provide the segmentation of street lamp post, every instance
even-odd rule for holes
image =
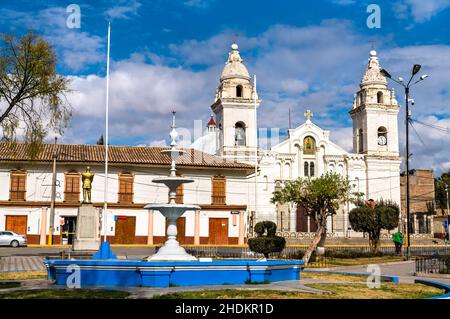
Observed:
[[[418,81],[411,83],[414,77],[419,71],[421,68],[421,64],[414,64],[411,76],[407,84],[404,83],[402,78],[400,76],[397,80],[391,77],[391,75],[384,69],[381,70],[380,73],[387,78],[388,78],[399,84],[404,88],[405,94],[405,98],[406,130],[406,148],[405,152],[406,180],[406,213],[407,225],[406,229],[407,233],[407,242],[406,259],[410,260],[411,255],[410,246],[410,234],[411,230],[410,215],[410,196],[409,173],[409,123],[410,119],[409,106],[409,95],[410,87],[414,85],[428,77],[428,75],[422,75]]]

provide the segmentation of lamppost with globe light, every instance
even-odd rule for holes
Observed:
[[[421,68],[421,64],[414,64],[409,81],[405,85],[403,78],[399,77],[398,80],[394,79],[389,72],[384,69],[380,70],[380,73],[387,78],[388,78],[399,84],[404,88],[405,92],[405,101],[406,123],[406,153],[405,157],[406,173],[406,213],[407,225],[406,229],[407,233],[407,242],[406,259],[410,260],[411,255],[410,246],[410,233],[411,229],[410,218],[409,191],[409,123],[410,119],[409,106],[409,91],[412,86],[422,81],[429,76],[425,74],[420,77],[418,81],[412,82],[415,75],[419,72]]]

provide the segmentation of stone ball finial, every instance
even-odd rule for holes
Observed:
[[[231,46],[231,49],[234,50],[238,50],[238,45],[235,43],[234,42]]]
[[[372,57],[376,57],[377,53],[375,50],[371,50],[370,52],[370,56]]]

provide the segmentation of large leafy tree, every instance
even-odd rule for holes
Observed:
[[[435,179],[435,198],[437,207],[443,211],[447,210],[447,202],[446,185],[448,185],[449,190],[450,188],[450,170],[446,173],[442,173],[442,174],[439,178]]]
[[[326,226],[326,221],[329,216],[334,215],[341,205],[346,202],[355,200],[358,194],[351,191],[352,188],[348,179],[336,173],[327,173],[315,179],[304,178],[300,178],[296,180],[287,182],[282,189],[273,193],[272,203],[279,203],[281,204],[289,202],[294,203],[305,208],[306,214],[313,218],[317,225],[316,235],[311,244],[306,251],[302,259],[307,265],[312,254],[316,249],[318,245],[324,243],[327,231]]]
[[[50,129],[61,135],[71,116],[71,108],[65,97],[68,90],[69,82],[66,78],[57,74],[56,69],[56,55],[49,42],[31,31],[19,38],[7,33],[1,35],[3,44],[0,48],[0,123],[3,135],[3,140],[14,142],[17,136],[23,136],[23,140],[31,145],[30,151],[39,146]]]
[[[399,215],[400,211],[397,203],[390,201],[381,200],[371,205],[363,202],[359,202],[357,207],[352,209],[349,214],[349,221],[353,230],[361,232],[365,232],[369,234],[369,245],[372,252],[378,252],[380,244],[380,235],[382,230],[392,230],[398,226],[399,220]]]

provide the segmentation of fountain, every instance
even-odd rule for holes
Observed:
[[[185,211],[192,210],[200,210],[199,206],[195,205],[177,204],[175,203],[177,187],[185,183],[191,183],[195,180],[182,177],[176,176],[176,160],[180,155],[185,153],[185,151],[176,148],[177,144],[176,140],[178,136],[175,123],[175,112],[172,112],[173,116],[172,127],[170,134],[172,141],[170,145],[172,147],[168,150],[164,150],[160,153],[170,154],[171,162],[170,176],[161,178],[158,178],[151,180],[155,183],[161,183],[165,185],[169,188],[169,204],[147,204],[144,208],[151,210],[156,210],[166,217],[168,222],[167,233],[168,239],[155,255],[146,258],[147,261],[197,261],[197,258],[191,255],[186,253],[185,249],[181,247],[176,239],[177,233],[177,219],[183,215]]]
[[[176,239],[177,233],[176,221],[185,211],[195,211],[200,209],[199,205],[181,204],[176,204],[176,188],[181,184],[194,182],[194,179],[176,176],[176,159],[186,151],[177,148],[176,140],[178,136],[175,124],[175,112],[173,112],[172,128],[170,135],[172,141],[169,149],[161,151],[171,156],[171,166],[169,176],[153,179],[153,183],[160,183],[166,185],[169,190],[169,202],[165,204],[147,204],[143,208],[160,212],[168,220],[167,233],[168,239],[156,254],[142,259],[118,259],[112,252],[109,242],[103,242],[97,254],[93,256],[91,260],[58,260],[50,259],[44,260],[47,270],[48,278],[58,285],[68,285],[78,280],[81,286],[113,286],[126,287],[133,286],[154,287],[185,286],[223,284],[242,284],[249,281],[255,283],[299,279],[301,267],[304,263],[299,260],[267,260],[261,261],[253,259],[231,259],[199,260],[186,252]]]

